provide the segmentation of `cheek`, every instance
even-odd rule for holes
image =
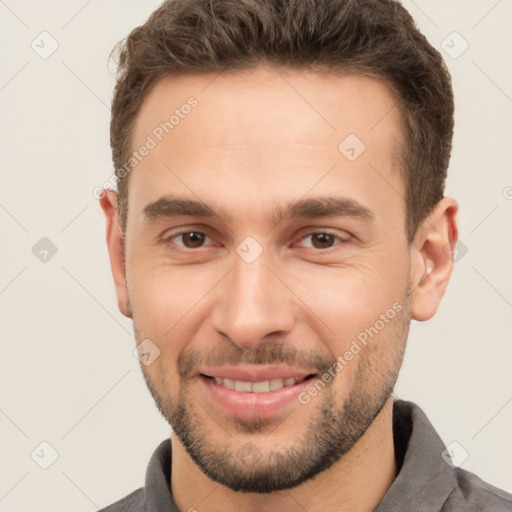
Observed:
[[[211,286],[205,275],[192,268],[185,270],[181,267],[154,265],[143,268],[135,269],[133,282],[129,288],[130,297],[134,304],[140,320],[144,322],[151,321],[152,325],[167,326],[167,331],[198,304],[208,291]]]
[[[297,283],[305,302],[316,315],[310,318],[310,327],[318,333],[321,328],[324,346],[335,362],[332,371],[336,376],[337,384],[334,388],[337,402],[341,403],[345,400],[353,387],[357,376],[361,372],[365,372],[365,379],[364,388],[371,392],[378,390],[387,380],[388,373],[396,367],[396,362],[400,357],[404,340],[396,339],[404,336],[402,332],[405,307],[403,303],[407,280],[406,265],[395,265],[389,268],[369,260],[367,262],[342,268],[320,268],[315,272],[301,278]]]
[[[385,266],[368,262],[350,266],[325,268],[321,267],[312,267],[308,273],[295,276],[296,287],[294,291],[315,314],[318,320],[327,326],[331,336],[343,343],[352,338],[365,329],[371,326],[397,302],[402,301],[407,281],[406,272],[399,265]],[[396,311],[392,310],[389,316],[393,315]]]
[[[140,278],[135,278],[135,271],[129,287],[129,292],[134,324],[137,330],[137,343],[147,338],[159,348],[159,367],[152,365],[146,369],[149,373],[158,372],[158,368],[164,368],[173,375],[177,376],[176,362],[179,355],[186,347],[196,334],[197,329],[201,326],[201,315],[204,315],[204,298],[211,286],[207,279],[203,279],[198,273],[177,268],[165,267],[139,269]]]

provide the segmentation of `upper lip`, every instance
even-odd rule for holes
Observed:
[[[280,378],[284,379],[289,378],[303,379],[316,373],[314,370],[310,371],[297,370],[288,367],[266,366],[248,366],[238,365],[236,366],[223,366],[207,368],[202,368],[199,373],[210,377],[225,378],[242,381],[251,382],[257,382]]]

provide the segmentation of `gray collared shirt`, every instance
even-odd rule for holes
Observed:
[[[399,471],[397,476],[375,512],[459,512],[464,511],[507,512],[512,511],[512,495],[483,481],[474,474],[460,468],[452,467],[442,455],[446,447],[422,410],[414,403],[396,399],[393,410],[393,431],[395,447],[395,454]],[[147,468],[145,486],[99,512],[179,512],[170,491],[171,455],[172,457],[170,439],[166,439],[157,448],[151,458]]]

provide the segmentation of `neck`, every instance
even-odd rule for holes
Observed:
[[[176,436],[171,436],[172,448],[172,461],[171,488],[174,501],[181,512],[208,510],[208,512],[226,512],[279,510],[283,512],[295,512],[298,507],[309,512],[346,512],[350,511],[369,512],[375,510],[394,480],[397,471],[394,450],[392,424],[392,415],[393,401],[391,396],[377,417],[365,433],[347,454],[329,468],[310,480],[295,488],[267,494],[245,493],[237,493],[209,479],[197,466],[188,455]]]

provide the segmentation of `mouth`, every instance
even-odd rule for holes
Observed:
[[[318,374],[311,374],[301,377],[280,377],[258,381],[253,381],[237,380],[225,377],[216,377],[200,373],[200,376],[214,382],[218,385],[237,392],[252,393],[265,393],[273,391],[278,391],[285,387],[290,387],[314,378]]]
[[[230,370],[221,369],[210,372],[203,371],[197,375],[202,388],[201,394],[206,398],[207,407],[212,409],[212,414],[219,414],[219,409],[229,416],[250,419],[269,418],[291,407],[301,406],[298,399],[300,394],[306,390],[319,375],[318,373],[296,372],[276,369],[265,371],[241,371],[237,367]]]

